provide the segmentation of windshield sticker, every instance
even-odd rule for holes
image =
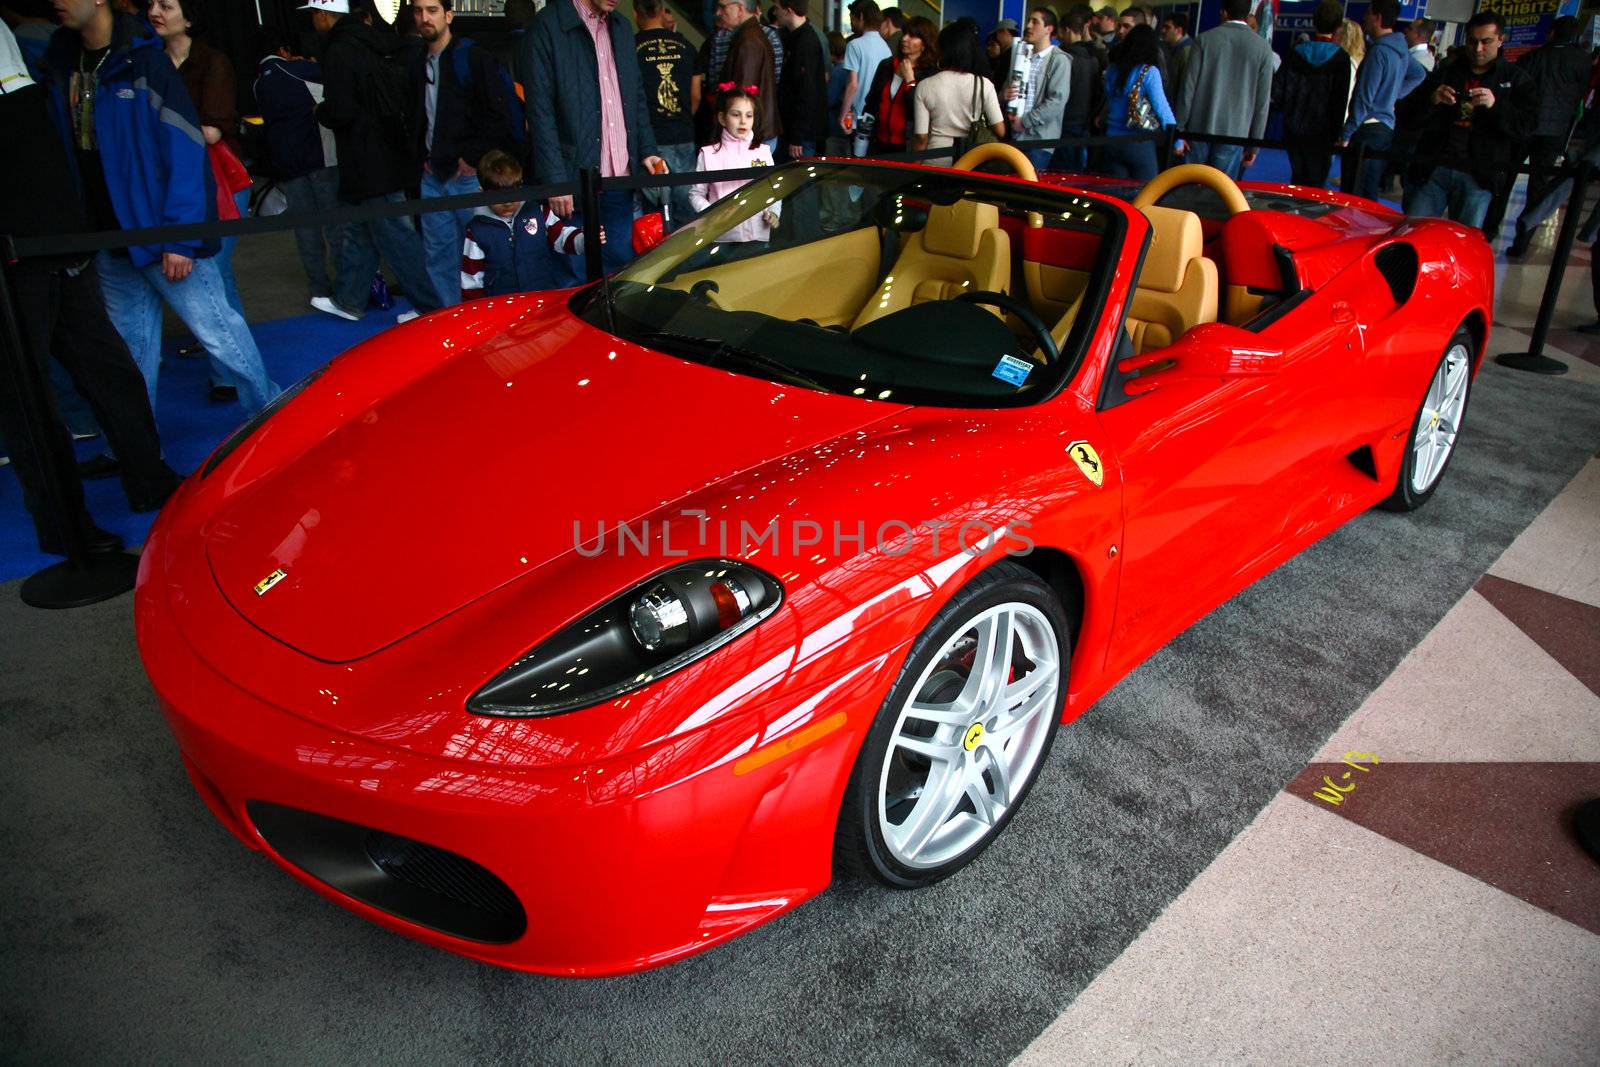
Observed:
[[[1001,356],[999,362],[992,373],[997,378],[1019,387],[1024,384],[1031,373],[1034,365],[1029,361],[1007,354]]]

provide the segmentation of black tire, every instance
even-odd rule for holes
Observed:
[[[1391,494],[1378,505],[1387,511],[1408,512],[1418,509],[1430,499],[1442,481],[1454,454],[1470,399],[1472,364],[1476,350],[1476,342],[1470,331],[1464,326],[1459,328],[1449,341],[1429,381],[1408,433],[1396,482]],[[1455,436],[1442,465],[1420,489],[1415,484],[1418,440],[1433,385],[1451,359],[1460,359],[1464,354],[1465,362],[1460,415],[1455,424]]]
[[[1024,566],[1003,560],[978,575],[939,611],[915,642],[875,719],[852,770],[841,807],[835,843],[835,870],[841,874],[898,888],[920,888],[949,877],[979,856],[1003,831],[1025,800],[1048,758],[1065,704],[1071,648],[1071,625],[1058,597],[1049,586]],[[992,824],[982,838],[948,861],[932,867],[912,867],[898,861],[891,853],[878,819],[879,788],[904,703],[915,695],[911,691],[947,643],[968,628],[986,610],[1007,603],[1029,604],[1042,614],[1055,634],[1059,668],[1057,691],[1040,752],[1018,786],[1008,808]]]

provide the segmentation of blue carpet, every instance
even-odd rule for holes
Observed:
[[[182,474],[191,473],[244,418],[237,403],[219,404],[209,401],[208,361],[177,357],[175,340],[165,348],[159,381],[157,420],[167,461]],[[399,300],[390,312],[371,311],[358,324],[317,313],[253,325],[252,330],[272,380],[285,387],[345,350],[393,325],[396,314],[410,306]],[[0,582],[25,577],[61,559],[38,552],[32,521],[24,508],[19,484],[10,465],[0,469]],[[131,514],[119,480],[115,477],[84,482],[87,505],[99,526],[120,535],[130,546],[143,543],[155,514]],[[77,443],[78,458],[86,459],[101,453],[105,442],[96,439]]]

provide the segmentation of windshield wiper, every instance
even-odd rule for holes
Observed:
[[[829,388],[801,370],[756,349],[746,347],[724,339],[702,337],[670,331],[653,330],[641,332],[631,339],[648,344],[654,343],[678,347],[691,346],[695,355],[703,356],[708,366],[719,366],[725,356],[734,357],[737,362],[749,366],[755,366],[778,375],[788,382],[821,392],[832,392]]]

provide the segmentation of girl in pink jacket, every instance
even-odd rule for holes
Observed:
[[[700,148],[696,165],[697,171],[713,171],[775,165],[770,149],[753,139],[756,113],[754,87],[741,88],[731,83],[720,84],[716,117],[722,131],[717,143]],[[715,239],[720,243],[767,242],[778,223],[781,204],[775,202],[757,214],[726,231]],[[696,212],[704,211],[708,206],[748,184],[753,179],[734,179],[695,184],[689,187],[690,202]]]

